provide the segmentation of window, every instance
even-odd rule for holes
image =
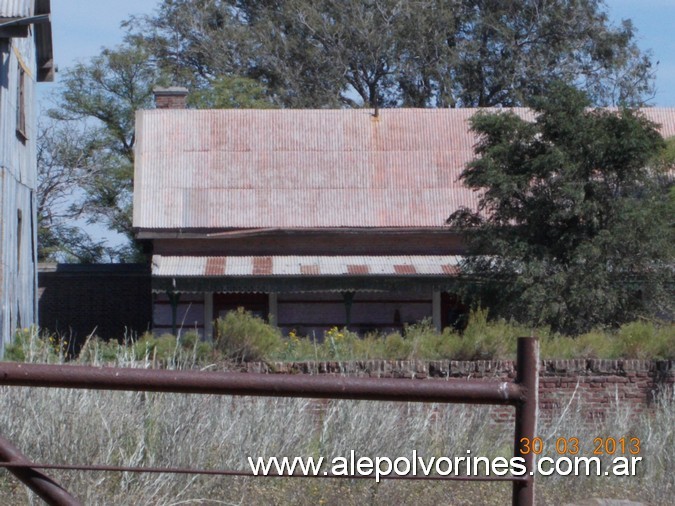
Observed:
[[[25,90],[25,81],[26,73],[22,66],[19,66],[18,73],[19,71],[17,89],[17,124],[16,129],[17,135],[24,143],[27,139],[26,123]]]
[[[16,238],[17,250],[17,272],[21,272],[21,263],[22,247],[23,225],[23,218],[21,209],[17,209],[17,230],[16,234],[17,234]]]

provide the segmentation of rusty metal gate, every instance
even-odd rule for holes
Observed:
[[[481,404],[486,405],[510,405],[515,407],[514,456],[523,458],[526,471],[522,476],[484,477],[467,476],[383,477],[382,479],[414,479],[511,481],[513,485],[512,505],[534,506],[534,476],[535,454],[520,454],[520,443],[523,438],[534,439],[536,429],[538,401],[538,369],[539,365],[538,342],[536,338],[519,338],[517,352],[517,375],[514,382],[471,380],[426,380],[274,375],[269,374],[200,372],[78,366],[0,363],[0,385],[13,386],[156,392],[176,393],[356,400]],[[4,467],[51,506],[79,506],[81,502],[39,469],[60,469],[94,471],[111,471],[252,476],[252,472],[232,470],[211,470],[93,465],[57,465],[32,462],[7,440],[0,436],[0,467]],[[370,477],[344,476],[349,479]],[[288,477],[306,477],[301,474]]]

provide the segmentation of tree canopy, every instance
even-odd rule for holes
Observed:
[[[339,0],[164,0],[154,15],[128,21],[132,41],[147,48],[159,66],[183,84],[198,88],[223,75],[255,79],[278,105],[285,107],[399,106],[410,107],[471,107],[527,105],[528,98],[541,94],[552,81],[562,81],[582,87],[596,105],[641,102],[652,90],[651,60],[636,47],[632,23],[625,21],[619,26],[610,25],[602,3],[596,0],[511,0],[364,0],[352,3]]]
[[[476,149],[477,158],[469,164],[460,177],[470,188],[483,192],[478,210],[463,209],[452,214],[448,221],[466,233],[472,255],[466,259],[466,270],[479,280],[476,296],[489,304],[498,313],[538,324],[549,324],[556,330],[570,333],[584,331],[596,325],[615,325],[643,316],[658,314],[672,306],[674,236],[671,222],[675,206],[668,194],[671,183],[663,163],[666,145],[654,125],[634,110],[589,109],[590,102],[583,92],[558,84],[542,99],[535,101],[536,121],[528,121],[511,112],[474,115],[470,126],[481,137]]]
[[[145,50],[126,45],[113,49],[106,49],[97,57],[66,70],[61,78],[62,90],[49,114],[52,120],[40,138],[39,149],[43,156],[38,159],[38,169],[41,188],[48,188],[58,179],[60,189],[71,197],[68,209],[41,221],[43,242],[40,252],[45,258],[64,256],[78,261],[99,261],[105,257],[117,260],[133,260],[139,258],[140,252],[134,243],[131,216],[131,206],[133,186],[134,134],[135,110],[152,107],[152,88],[159,80],[159,73]],[[99,223],[111,230],[124,235],[130,240],[127,246],[115,249],[91,240],[84,231],[73,226],[72,221],[75,217],[89,223]],[[41,199],[49,203],[42,192]],[[52,243],[46,248],[48,238]],[[46,211],[54,206],[45,206]]]

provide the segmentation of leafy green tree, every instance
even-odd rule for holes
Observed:
[[[142,257],[140,248],[134,243],[131,214],[135,133],[135,110],[152,107],[153,100],[152,89],[159,80],[159,74],[145,50],[126,45],[113,49],[104,49],[101,55],[65,71],[62,77],[62,90],[49,114],[65,128],[68,123],[83,122],[82,135],[70,149],[76,151],[79,158],[61,159],[59,163],[68,170],[77,172],[78,176],[75,182],[82,197],[78,202],[78,217],[90,223],[99,223],[118,233],[126,235],[130,246],[113,254],[119,260],[136,260]],[[71,235],[74,239],[87,237],[80,234]],[[67,149],[64,141],[62,148]]]
[[[132,228],[132,201],[136,110],[153,108],[153,87],[170,83],[144,48],[126,43],[114,49],[104,49],[101,55],[65,71],[61,79],[62,89],[49,113],[53,121],[44,130],[38,143],[40,155],[39,222],[39,255],[42,260],[93,262],[108,260],[119,261],[139,261],[143,259],[142,248],[135,240]],[[253,79],[235,76],[220,76],[208,81],[205,86],[194,90],[190,97],[190,106],[200,108],[267,108],[275,105],[262,85]],[[127,237],[128,242],[120,247],[109,247],[102,241],[95,241],[72,220],[101,225]]]
[[[566,333],[576,333],[597,325],[615,325],[672,308],[673,252],[672,204],[668,198],[669,186],[661,165],[655,162],[663,152],[665,144],[654,125],[633,110],[588,109],[589,101],[583,92],[558,84],[542,99],[535,101],[536,121],[528,121],[511,112],[475,115],[471,123],[473,130],[481,137],[476,149],[477,158],[467,166],[460,178],[467,186],[482,193],[478,210],[463,209],[454,213],[447,221],[465,232],[472,254],[466,261],[466,270],[477,279],[474,295],[489,303],[496,313],[541,325],[546,324]]]
[[[266,89],[258,82],[249,78],[234,76],[221,76],[210,81],[208,87],[195,90],[188,98],[190,105],[198,109],[264,109],[276,107],[274,103],[269,96]]]
[[[131,40],[146,47],[161,67],[176,81],[199,89],[218,76],[243,77],[257,80],[276,104],[286,107],[359,107],[363,106],[454,107],[517,106],[542,93],[554,81],[562,81],[582,87],[596,105],[640,103],[653,92],[651,60],[636,47],[633,26],[628,20],[617,26],[611,25],[601,3],[596,0],[412,0],[365,0],[354,2],[338,0],[164,0],[154,15],[128,21]]]
[[[101,241],[94,241],[76,222],[82,218],[81,187],[85,185],[88,177],[90,158],[87,148],[90,141],[85,130],[69,122],[61,123],[42,121],[38,128],[39,134],[37,141],[37,185],[38,261],[82,263],[93,263],[116,257],[118,253]]]

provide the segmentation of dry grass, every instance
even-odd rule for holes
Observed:
[[[319,405],[306,400],[233,398],[212,396],[10,388],[1,388],[0,393],[0,432],[22,449],[28,457],[39,462],[247,469],[247,456],[343,456],[353,449],[361,456],[410,456],[413,449],[423,456],[463,456],[469,448],[474,456],[510,456],[513,425],[493,423],[488,408],[482,407],[339,401]],[[372,480],[261,479],[115,473],[48,472],[87,505],[108,505],[341,504],[411,504],[502,505],[510,502],[510,486],[501,484],[481,484],[387,481],[377,484]],[[557,437],[578,437],[587,449],[595,436],[635,435],[643,440],[641,475],[629,478],[538,478],[538,504],[558,505],[571,500],[593,496],[639,500],[654,505],[670,505],[675,487],[675,399],[669,396],[640,420],[630,416],[618,405],[613,417],[600,425],[590,426],[584,421],[583,406],[571,404],[560,416],[541,424],[539,432],[550,448]],[[22,505],[40,503],[5,471],[0,471],[0,496],[2,504]]]

